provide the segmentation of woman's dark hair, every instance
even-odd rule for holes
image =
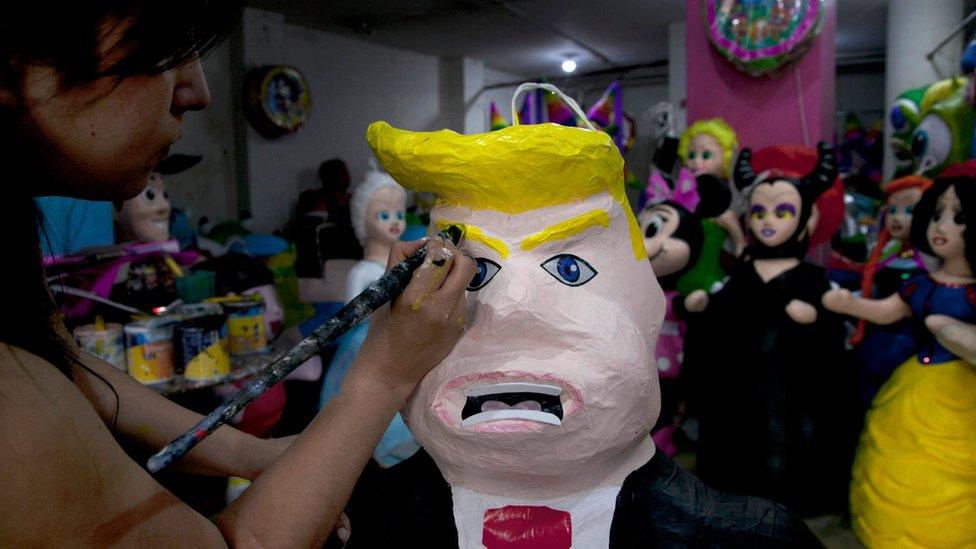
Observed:
[[[913,217],[910,232],[910,239],[914,247],[930,255],[935,255],[928,241],[927,230],[935,212],[938,200],[950,187],[954,188],[962,207],[962,211],[967,220],[966,227],[963,232],[965,257],[971,267],[976,267],[976,234],[968,218],[976,215],[976,169],[971,175],[957,175],[941,176],[935,179],[934,183],[925,191],[913,211]]]
[[[63,90],[103,77],[161,73],[192,61],[219,44],[236,25],[241,9],[238,2],[204,0],[130,1],[86,0],[51,4],[39,2],[13,2],[4,7],[4,15],[0,21],[0,89],[16,94],[20,92],[25,66],[45,66],[54,68],[60,76]],[[0,202],[0,234],[5,236],[5,267],[0,270],[0,287],[4,292],[5,313],[0,316],[0,340],[39,355],[70,377],[70,364],[77,361],[58,331],[57,309],[48,289],[41,261],[39,228],[40,215],[32,198],[38,174],[35,154],[17,132],[18,112],[0,106],[0,163],[3,167],[3,198]],[[104,52],[103,38],[117,30],[121,37],[110,52]]]

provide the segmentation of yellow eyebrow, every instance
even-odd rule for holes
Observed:
[[[563,221],[548,227],[524,239],[521,244],[522,250],[529,251],[544,243],[567,238],[596,226],[609,227],[610,222],[609,215],[605,210],[597,209]]]
[[[473,225],[460,222],[445,220],[437,220],[436,223],[440,231],[451,225],[462,225],[465,230],[465,239],[478,242],[495,251],[501,259],[507,259],[509,255],[509,250],[506,244],[500,239],[488,235],[480,228]]]

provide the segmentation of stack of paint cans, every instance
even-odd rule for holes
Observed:
[[[105,324],[99,316],[94,324],[80,326],[74,330],[73,335],[80,348],[106,361],[122,371],[126,371],[125,349],[123,335],[123,329],[121,325],[116,323]]]
[[[125,324],[124,331],[127,364],[129,374],[138,381],[147,385],[155,385],[170,381],[176,376],[176,366],[173,341],[174,329],[178,322],[176,318],[169,316],[162,316]]]
[[[259,295],[249,295],[230,300],[221,300],[221,305],[227,316],[229,349],[231,356],[237,357],[268,353],[270,349],[265,321],[265,306]]]
[[[204,382],[222,379],[230,373],[230,359],[227,340],[227,320],[220,305],[212,303],[198,303],[200,304],[182,305],[175,310],[176,314],[182,319],[175,329],[174,338],[178,372],[187,382]]]

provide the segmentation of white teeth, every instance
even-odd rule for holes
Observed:
[[[492,394],[513,393],[535,393],[554,396],[560,396],[562,389],[555,386],[529,383],[525,382],[510,382],[467,388],[464,393],[466,397],[478,397]]]
[[[509,420],[518,419],[534,421],[557,426],[561,425],[561,420],[553,414],[540,411],[508,409],[510,410],[496,410],[479,413],[462,420],[462,427],[468,427],[483,423],[500,420]]]

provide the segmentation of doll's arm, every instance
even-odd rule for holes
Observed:
[[[703,290],[695,290],[683,299],[684,308],[687,312],[694,313],[699,313],[704,312],[708,305],[709,301],[709,294]]]
[[[908,306],[897,293],[883,299],[868,299],[855,296],[847,289],[832,289],[823,294],[822,303],[825,308],[836,313],[848,315],[863,319],[874,324],[887,325],[910,316],[911,312]]]
[[[715,219],[716,224],[723,228],[728,234],[734,247],[734,252],[736,257],[740,256],[745,248],[747,243],[746,238],[738,218],[730,208]]]
[[[945,315],[931,315],[925,318],[925,325],[935,336],[939,343],[951,352],[971,364],[976,365],[976,325],[969,324]]]
[[[798,299],[793,299],[785,306],[785,311],[790,318],[795,322],[799,324],[812,324],[816,322],[818,317],[817,309],[814,305]]]

